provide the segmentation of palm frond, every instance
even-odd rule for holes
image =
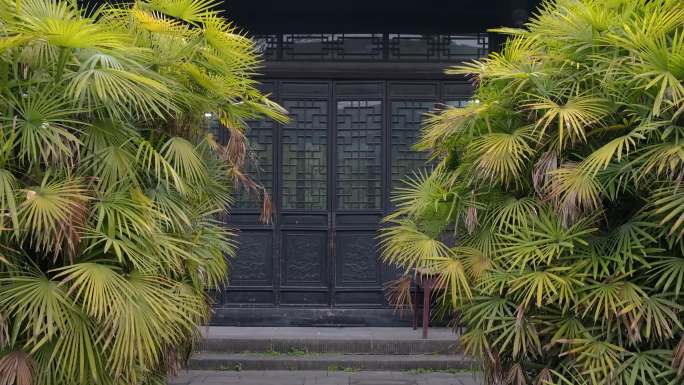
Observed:
[[[491,133],[480,136],[471,143],[468,148],[473,154],[478,172],[482,179],[486,179],[506,185],[517,183],[523,172],[528,159],[532,156],[534,140],[531,127],[524,127],[509,133]]]
[[[84,58],[78,69],[67,77],[68,83],[66,91],[71,98],[78,101],[82,108],[94,111],[103,107],[109,114],[104,115],[124,118],[128,116],[148,118],[163,117],[177,109],[176,102],[171,96],[172,92],[168,84],[162,83],[158,77],[151,72],[145,70],[137,63],[115,56],[94,52],[91,56]]]
[[[584,95],[577,95],[560,100],[555,100],[549,97],[537,96],[529,103],[525,107],[532,111],[542,113],[537,121],[535,129],[539,137],[546,135],[550,126],[555,123],[556,131],[547,133],[557,138],[560,150],[571,143],[580,142],[585,142],[588,133],[594,125],[600,122],[611,110],[605,99]]]
[[[75,231],[84,209],[84,204],[90,199],[86,190],[79,180],[72,179],[60,180],[46,175],[41,185],[21,190],[25,195],[25,199],[21,202],[18,212],[18,218],[22,239],[26,241],[37,250],[42,250],[59,254],[65,235]]]
[[[115,31],[108,30],[101,24],[82,16],[71,2],[62,2],[50,0],[26,0],[21,2],[21,12],[17,15],[19,19],[19,30],[26,34],[44,39],[50,44],[58,47],[70,49],[96,48],[101,49],[120,49],[126,46],[126,35]]]
[[[595,213],[602,208],[602,197],[606,194],[603,186],[598,179],[590,174],[584,172],[575,164],[566,164],[552,172],[549,189],[550,196],[557,202],[558,210],[565,224],[569,224],[573,223],[584,214],[589,213]]]
[[[184,193],[186,189],[185,183],[181,177],[176,171],[171,163],[169,163],[163,155],[159,153],[152,143],[146,140],[140,140],[138,144],[138,148],[136,156],[136,162],[139,163],[143,170],[152,175],[159,182],[163,182],[167,187],[172,186],[179,192]]]
[[[18,235],[19,225],[17,204],[18,190],[18,184],[15,176],[9,171],[4,169],[0,169],[0,211],[4,217],[9,217],[13,229],[16,235]],[[5,221],[0,221],[0,227],[4,227],[3,222]]]
[[[655,287],[665,293],[672,291],[677,299],[684,286],[684,258],[672,257],[667,257],[665,258],[660,258],[651,265],[651,271],[649,274],[651,277],[651,281],[655,281]]]
[[[56,273],[55,278],[69,285],[74,300],[82,304],[86,314],[100,321],[104,320],[119,309],[122,304],[126,303],[134,293],[128,282],[117,267],[97,262],[83,262],[52,270]]]
[[[664,380],[663,375],[670,370],[668,360],[670,353],[666,350],[651,350],[640,352],[630,352],[618,370],[622,374],[624,383],[628,385],[655,383],[663,383]]]
[[[189,22],[201,22],[216,15],[217,2],[213,0],[152,0],[144,4],[155,10],[176,18]]]
[[[414,268],[418,268],[430,266],[432,260],[451,257],[451,253],[450,249],[440,241],[430,237],[418,230],[415,224],[408,220],[398,220],[390,222],[390,226],[382,230],[380,237],[380,246],[382,250],[383,260],[387,263],[400,265],[409,270]]]
[[[3,308],[6,315],[12,318],[20,331],[27,334],[33,352],[48,342],[62,331],[67,329],[70,321],[70,315],[77,311],[75,305],[69,297],[67,291],[56,281],[51,280],[41,273],[34,271],[27,271],[19,275],[0,277],[0,304]]]
[[[203,161],[197,152],[194,145],[185,139],[178,137],[173,137],[163,144],[160,150],[161,155],[165,158],[168,163],[172,165],[177,174],[186,181],[195,184],[200,183],[207,178],[207,168]]]
[[[611,381],[617,377],[617,371],[621,364],[621,355],[624,351],[623,347],[607,342],[594,339],[579,339],[571,341],[572,347],[566,354],[572,354],[577,356],[577,360],[582,370],[582,374],[590,378],[592,383],[600,383],[603,381]]]
[[[80,142],[76,135],[83,124],[73,117],[80,111],[72,108],[69,103],[58,98],[51,98],[51,89],[45,89],[28,93],[19,98],[13,97],[8,101],[16,106],[16,116],[2,118],[4,132],[9,131],[15,136],[14,142],[20,159],[25,162],[34,165],[41,163],[67,162]]]
[[[663,187],[654,191],[652,197],[652,205],[651,214],[659,219],[659,224],[662,228],[662,232],[672,239],[681,239],[684,234],[684,188],[676,185],[672,185]]]
[[[575,301],[577,288],[582,286],[582,282],[577,278],[566,268],[552,268],[545,271],[536,271],[524,272],[517,278],[511,282],[511,289],[513,293],[520,295],[521,301],[524,306],[534,303],[537,307],[549,304],[557,303],[559,306],[567,307]]]

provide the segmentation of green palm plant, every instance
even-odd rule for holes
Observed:
[[[0,385],[64,384],[164,384],[166,375],[184,361],[197,334],[197,326],[208,320],[211,299],[206,290],[217,289],[227,280],[227,256],[234,256],[236,245],[233,233],[220,222],[231,202],[232,186],[242,178],[246,121],[261,116],[283,121],[285,112],[260,92],[252,78],[260,65],[253,42],[222,18],[212,0],[142,0],[122,5],[80,8],[76,1],[40,0],[0,0]],[[227,144],[218,143],[208,128],[207,116],[220,121],[231,137]]]
[[[418,174],[396,193],[397,208],[386,220],[391,223],[380,236],[385,261],[402,266],[408,275],[428,271],[439,276],[444,289],[441,314],[458,314],[465,351],[479,358],[488,384],[644,385],[684,383],[684,300],[684,127],[683,70],[684,3],[679,0],[547,0],[524,29],[499,29],[510,36],[502,51],[481,60],[451,68],[448,73],[473,77],[478,86],[470,106],[448,109],[429,115],[417,148],[431,152],[437,165],[432,171]],[[448,269],[442,265],[445,258],[453,260]]]

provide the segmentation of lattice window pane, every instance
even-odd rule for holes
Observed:
[[[336,172],[337,180],[337,195],[338,209],[376,209],[381,208],[382,185],[381,170],[382,120],[382,101],[378,100],[370,101],[338,101],[336,119],[337,125],[336,150],[337,168]]]
[[[327,186],[328,104],[323,100],[283,100],[283,106],[289,111],[290,121],[283,129],[282,136],[282,151],[283,155],[282,176],[283,180],[282,205],[284,209],[326,209]]]
[[[427,153],[414,150],[412,147],[418,140],[420,135],[420,130],[424,114],[434,107],[435,103],[430,101],[391,101],[391,149],[392,181],[392,189],[401,186],[402,180],[411,175],[416,170],[426,167],[426,162],[428,157]]]
[[[256,182],[264,187],[268,193],[272,196],[273,179],[273,140],[274,122],[270,120],[248,121],[249,128],[245,131],[249,146],[247,150],[245,168],[246,173]],[[260,203],[253,194],[250,194],[241,187],[236,193],[235,208],[258,208]]]

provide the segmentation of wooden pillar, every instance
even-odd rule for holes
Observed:
[[[429,321],[430,313],[431,291],[433,284],[433,280],[429,278],[427,279],[423,279],[423,288],[424,292],[423,301],[423,327],[422,338],[427,340],[428,335]]]

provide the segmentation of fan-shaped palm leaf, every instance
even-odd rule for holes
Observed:
[[[72,109],[69,102],[56,98],[51,98],[51,90],[37,90],[24,94],[18,98],[13,96],[8,102],[15,105],[17,116],[3,118],[3,131],[9,131],[16,135],[15,144],[18,150],[18,154],[20,159],[30,164],[47,163],[53,163],[67,160],[71,155],[74,149],[80,142],[76,135],[82,123],[72,118],[80,111]]]
[[[684,188],[676,185],[671,185],[656,190],[653,194],[652,209],[650,213],[660,219],[660,226],[667,224],[668,226],[663,228],[662,232],[673,239],[680,239],[684,234]]]
[[[390,222],[390,226],[383,230],[380,236],[380,245],[383,250],[383,257],[386,262],[403,266],[408,270],[415,268],[429,266],[431,260],[448,257],[452,254],[448,247],[438,240],[434,239],[419,231],[415,224],[408,220],[397,220]]]
[[[67,329],[72,314],[77,311],[75,305],[64,288],[60,286],[58,282],[49,279],[41,273],[33,271],[27,271],[20,275],[0,277],[0,302],[7,316],[12,317],[17,327],[21,328],[20,332],[27,333],[33,352],[46,343],[63,330]]]
[[[493,345],[497,347],[499,353],[510,351],[511,356],[515,359],[518,359],[533,356],[542,352],[541,340],[534,322],[525,312],[524,307],[519,307],[516,311],[515,316],[502,318],[498,325],[488,331],[497,333],[498,337],[494,341]]]
[[[565,224],[570,224],[575,222],[582,214],[589,213],[595,213],[602,208],[602,203],[601,199],[605,192],[604,188],[598,179],[589,174],[584,172],[575,164],[566,164],[552,172],[552,177],[549,183],[550,195],[557,203],[560,214]]]
[[[103,331],[102,342],[111,352],[108,361],[115,374],[132,376],[136,373],[130,369],[138,365],[152,366],[159,361],[162,351],[167,347],[181,342],[190,332],[197,318],[201,317],[204,303],[201,298],[176,290],[175,286],[161,277],[137,274],[132,274],[128,280],[136,295],[109,318]]]
[[[611,162],[615,161],[620,162],[637,148],[637,144],[645,139],[649,132],[653,131],[662,125],[662,123],[655,123],[638,127],[632,130],[627,134],[616,138],[603,145],[601,148],[595,150],[590,154],[579,164],[578,168],[583,172],[591,175],[595,175],[600,171],[606,169]]]
[[[214,10],[219,4],[213,0],[151,0],[146,5],[158,11],[187,22],[201,22],[208,18],[216,15],[216,11]]]
[[[673,291],[676,299],[678,298],[681,291],[684,286],[684,258],[672,257],[668,257],[666,258],[660,258],[652,263],[651,277],[651,281],[655,281],[655,287],[665,292]]]
[[[670,370],[668,362],[670,352],[665,350],[652,350],[641,352],[629,353],[619,369],[617,370],[622,374],[626,385],[657,383],[661,383],[663,372]]]
[[[584,375],[586,375],[591,379],[592,383],[600,383],[614,379],[617,375],[621,362],[621,355],[624,351],[623,347],[607,342],[594,339],[580,339],[572,341],[572,348],[566,353],[575,355]]]
[[[121,273],[118,267],[99,262],[83,262],[53,270],[57,273],[54,277],[67,284],[74,300],[82,304],[86,314],[100,321],[104,320],[118,310],[120,306],[130,300],[134,293],[128,282]]]
[[[207,168],[203,161],[197,152],[194,145],[182,138],[178,137],[173,137],[163,144],[160,150],[161,154],[166,160],[176,171],[181,178],[193,184],[202,182],[207,176]]]
[[[155,148],[148,140],[141,140],[138,144],[138,148],[136,156],[136,162],[139,163],[143,170],[152,175],[159,182],[164,182],[167,187],[172,186],[182,193],[184,193],[186,189],[185,183],[173,167]]]
[[[607,100],[586,95],[577,95],[569,97],[564,100],[560,101],[555,100],[549,97],[537,96],[528,104],[525,107],[533,111],[537,111],[542,114],[537,121],[536,126],[539,137],[543,137],[547,133],[547,129],[555,122],[557,126],[557,132],[550,133],[558,138],[558,146],[561,150],[570,143],[586,141],[586,137],[592,126],[597,123],[607,115],[610,111]]]
[[[533,153],[532,145],[534,141],[530,127],[524,127],[509,133],[491,133],[480,136],[469,145],[469,150],[473,152],[473,156],[476,158],[475,164],[481,174],[481,179],[489,179],[505,185],[512,183],[517,183],[524,169],[526,161],[530,158]]]
[[[19,225],[17,212],[17,200],[18,184],[14,175],[9,171],[4,169],[0,169],[0,212],[2,212],[4,217],[9,217],[11,221],[12,227],[16,233],[19,229]],[[4,221],[0,222],[0,226],[4,228]]]
[[[566,307],[575,301],[576,293],[577,288],[583,286],[582,282],[573,273],[570,269],[559,267],[543,271],[536,271],[524,272],[517,278],[511,282],[511,290],[515,293],[519,293],[523,305],[527,307],[533,300],[537,307],[549,304],[556,303],[561,306]]]
[[[132,115],[136,117],[164,117],[167,113],[176,109],[176,103],[171,97],[171,92],[168,86],[160,82],[156,76],[142,70],[129,62],[127,66],[123,65],[119,58],[109,57],[107,62],[103,61],[103,54],[96,53],[81,64],[78,70],[72,73],[68,78],[69,82],[66,91],[74,100],[78,100],[81,105],[91,110],[98,108],[104,108],[115,117],[123,117]]]
[[[494,102],[481,102],[474,103],[462,108],[450,107],[445,109],[436,115],[428,115],[419,141],[415,144],[415,148],[420,151],[430,151],[441,147],[449,140],[455,137],[469,137],[472,133],[479,119],[484,119],[489,112],[498,108]]]
[[[640,287],[630,282],[618,280],[596,283],[584,287],[581,291],[582,296],[577,305],[584,309],[582,316],[593,315],[593,320],[602,320],[609,321],[622,313],[634,310],[640,303],[642,298],[647,296]]]
[[[61,234],[68,232],[68,228],[79,225],[73,221],[83,212],[83,205],[91,198],[87,195],[87,191],[78,180],[60,180],[46,175],[40,186],[33,187],[21,190],[26,194],[26,199],[20,204],[18,212],[19,225],[22,233],[22,238],[29,241],[32,246],[38,250],[53,251],[57,254],[63,240]]]
[[[127,35],[106,29],[103,25],[81,16],[79,11],[69,2],[62,2],[50,0],[23,0],[21,4],[19,16],[19,29],[27,34],[43,38],[49,43],[58,47],[73,49],[94,48],[125,48]]]
[[[632,337],[638,341],[642,338],[649,339],[653,337],[663,341],[674,337],[674,330],[682,330],[682,325],[679,319],[679,315],[684,308],[661,294],[657,296],[646,296],[640,300],[638,306],[632,311],[627,314],[629,321],[628,327],[632,330]]]

